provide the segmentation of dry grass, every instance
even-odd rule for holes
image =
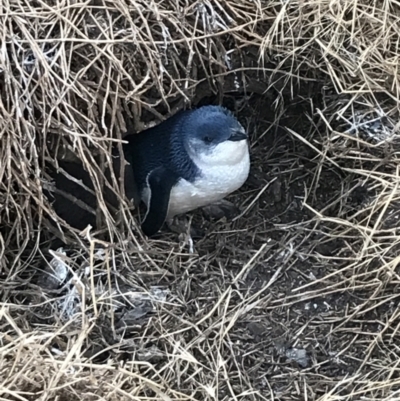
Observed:
[[[0,3],[0,286],[0,400],[325,400],[394,400],[400,398],[399,299],[399,158],[398,145],[400,9],[396,1],[203,1],[35,1],[11,0]],[[252,133],[253,170],[246,186],[231,198],[243,209],[240,217],[231,222],[208,222],[197,212],[192,221],[206,228],[207,236],[191,245],[166,233],[162,240],[147,241],[140,235],[116,177],[108,185],[103,172],[110,160],[110,144],[121,139],[127,121],[138,131],[190,104],[196,105],[212,100],[230,102]],[[42,191],[48,184],[48,168],[63,157],[82,159],[93,181],[98,199],[98,217],[104,231],[77,233],[57,217]],[[106,184],[120,196],[121,214],[117,222],[109,212],[102,196]],[[48,252],[49,241],[56,234],[69,241],[65,252]],[[50,262],[65,279],[59,286],[42,274]],[[58,229],[48,223],[53,218]]]

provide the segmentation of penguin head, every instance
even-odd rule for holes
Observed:
[[[188,120],[184,127],[187,149],[193,161],[201,164],[205,163],[209,166],[218,165],[234,165],[240,161],[248,151],[247,133],[243,127],[229,110],[219,106],[204,106],[191,112],[188,116]]]

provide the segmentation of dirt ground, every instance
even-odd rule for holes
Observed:
[[[123,243],[105,247],[100,243],[93,244],[93,256],[76,246],[65,247],[66,255],[58,254],[68,268],[63,283],[54,285],[43,279],[44,260],[53,257],[45,250],[16,279],[20,284],[4,292],[9,305],[3,312],[2,333],[20,333],[20,341],[4,338],[3,347],[30,351],[23,356],[5,352],[0,361],[15,357],[13,372],[20,371],[15,385],[9,382],[10,373],[3,371],[2,400],[142,400],[146,399],[181,400],[349,400],[387,399],[400,390],[397,337],[399,324],[399,281],[396,264],[387,263],[397,256],[397,241],[390,239],[398,233],[398,209],[392,205],[384,210],[376,205],[377,179],[364,171],[386,174],[390,170],[385,163],[397,149],[394,145],[374,146],[373,142],[358,135],[341,137],[327,130],[321,115],[332,115],[330,93],[322,84],[306,82],[293,94],[273,92],[266,96],[253,96],[241,103],[234,97],[225,97],[227,107],[237,108],[239,118],[251,133],[252,168],[248,182],[228,199],[240,207],[240,215],[232,219],[209,220],[200,210],[192,214],[192,224],[204,231],[204,237],[194,240],[192,254],[189,241],[165,231],[159,239],[138,244],[130,238]],[[54,371],[45,376],[40,369]]]

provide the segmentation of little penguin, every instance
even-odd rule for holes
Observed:
[[[245,130],[231,112],[220,106],[207,105],[196,109],[182,111],[154,127],[145,130],[137,134],[129,133],[124,138],[127,143],[123,145],[125,158],[132,168],[137,194],[147,207],[147,211],[141,225],[143,233],[150,237],[158,232],[165,221],[170,221],[173,217],[219,201],[242,186],[249,175],[250,163],[248,136]],[[127,181],[124,186],[129,187]]]

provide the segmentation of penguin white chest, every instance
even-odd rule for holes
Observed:
[[[248,177],[250,166],[250,159],[247,141],[244,140],[239,142],[225,142],[218,145],[212,152],[194,157],[193,160],[199,169],[200,173],[193,183],[181,178],[172,189],[170,195],[170,199],[167,218],[169,219],[178,214],[182,214],[218,201],[241,187]]]

